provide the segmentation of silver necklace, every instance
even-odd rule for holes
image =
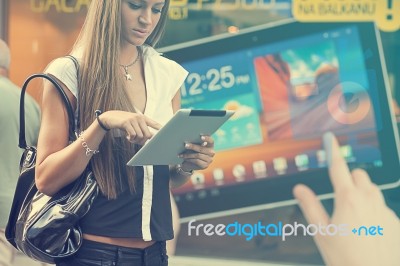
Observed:
[[[140,57],[140,52],[138,48],[137,51],[137,56],[133,62],[127,65],[124,65],[120,64],[121,68],[122,66],[125,72],[124,77],[125,75],[126,80],[132,81],[132,75],[128,73],[128,68],[132,66],[138,61]]]

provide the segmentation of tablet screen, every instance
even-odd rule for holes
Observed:
[[[195,172],[190,182],[173,191],[183,216],[250,206],[270,201],[288,200],[291,196],[289,189],[297,182],[310,182],[320,188],[322,193],[329,192],[329,186],[318,183],[323,175],[326,184],[326,156],[321,144],[321,137],[324,132],[331,131],[338,137],[342,153],[351,167],[362,167],[370,171],[398,166],[398,161],[390,162],[383,153],[385,144],[379,140],[386,136],[394,141],[392,130],[389,122],[382,120],[390,117],[386,95],[380,55],[373,25],[369,25],[367,31],[364,24],[339,24],[332,26],[303,25],[304,28],[311,27],[308,33],[300,35],[294,31],[300,24],[296,22],[277,37],[265,37],[274,30],[263,29],[244,36],[254,40],[245,45],[190,60],[181,59],[181,63],[190,73],[181,89],[182,107],[197,109],[228,109],[236,111],[236,115],[214,134],[216,155],[213,163],[207,170]],[[266,195],[271,188],[281,189],[286,188],[281,195],[267,199]],[[247,195],[244,200],[226,203],[235,196]],[[221,202],[221,207],[206,207],[205,202]],[[381,183],[394,182],[389,178]],[[196,49],[206,45],[199,45]]]

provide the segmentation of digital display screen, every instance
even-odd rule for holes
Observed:
[[[164,49],[165,55],[183,66],[189,73],[181,89],[182,108],[195,109],[219,109],[234,110],[235,114],[218,130],[213,134],[216,154],[212,163],[207,169],[195,172],[187,183],[172,190],[183,222],[192,218],[207,219],[296,203],[293,197],[293,187],[300,182],[308,186],[317,194],[331,197],[333,191],[327,170],[327,158],[322,143],[322,135],[329,131],[335,134],[339,142],[341,152],[351,169],[358,167],[365,169],[373,182],[383,189],[393,188],[399,184],[400,170],[398,144],[398,135],[390,108],[390,89],[388,85],[385,63],[379,33],[372,22],[349,23],[304,23],[293,21],[285,21],[253,28],[239,33],[201,40]]]
[[[368,167],[368,165],[379,166],[382,162],[376,131],[380,125],[375,115],[379,110],[372,108],[376,89],[372,73],[367,70],[357,27],[353,26],[344,27],[271,44],[261,45],[181,63],[190,73],[181,89],[182,101],[182,108],[201,109],[222,109],[235,110],[236,114],[214,134],[216,155],[210,167],[203,171],[197,171],[185,185],[174,190],[175,200],[190,200],[196,197],[206,197],[210,193],[217,193],[220,188],[230,186],[237,186],[244,183],[276,178],[326,167],[326,156],[321,145],[321,135],[328,130],[339,136],[342,154],[348,162]]]

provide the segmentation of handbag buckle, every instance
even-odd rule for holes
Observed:
[[[23,165],[25,166],[23,167],[27,167],[30,166],[34,157],[33,155],[34,155],[33,151],[29,150],[26,155]]]

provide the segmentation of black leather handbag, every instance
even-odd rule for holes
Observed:
[[[69,124],[69,141],[76,140],[74,113],[68,98],[60,85],[51,76],[44,74],[34,74],[27,79],[23,85],[21,92],[20,105],[20,120],[19,147],[25,149],[20,162],[20,172],[5,234],[8,241],[15,247],[28,256],[36,260],[48,263],[55,263],[76,253],[82,244],[82,233],[78,222],[89,210],[99,191],[95,178],[88,167],[81,176],[54,195],[50,197],[38,191],[35,184],[36,147],[26,145],[25,135],[24,96],[29,82],[36,78],[44,78],[51,82],[59,92],[68,112]]]

